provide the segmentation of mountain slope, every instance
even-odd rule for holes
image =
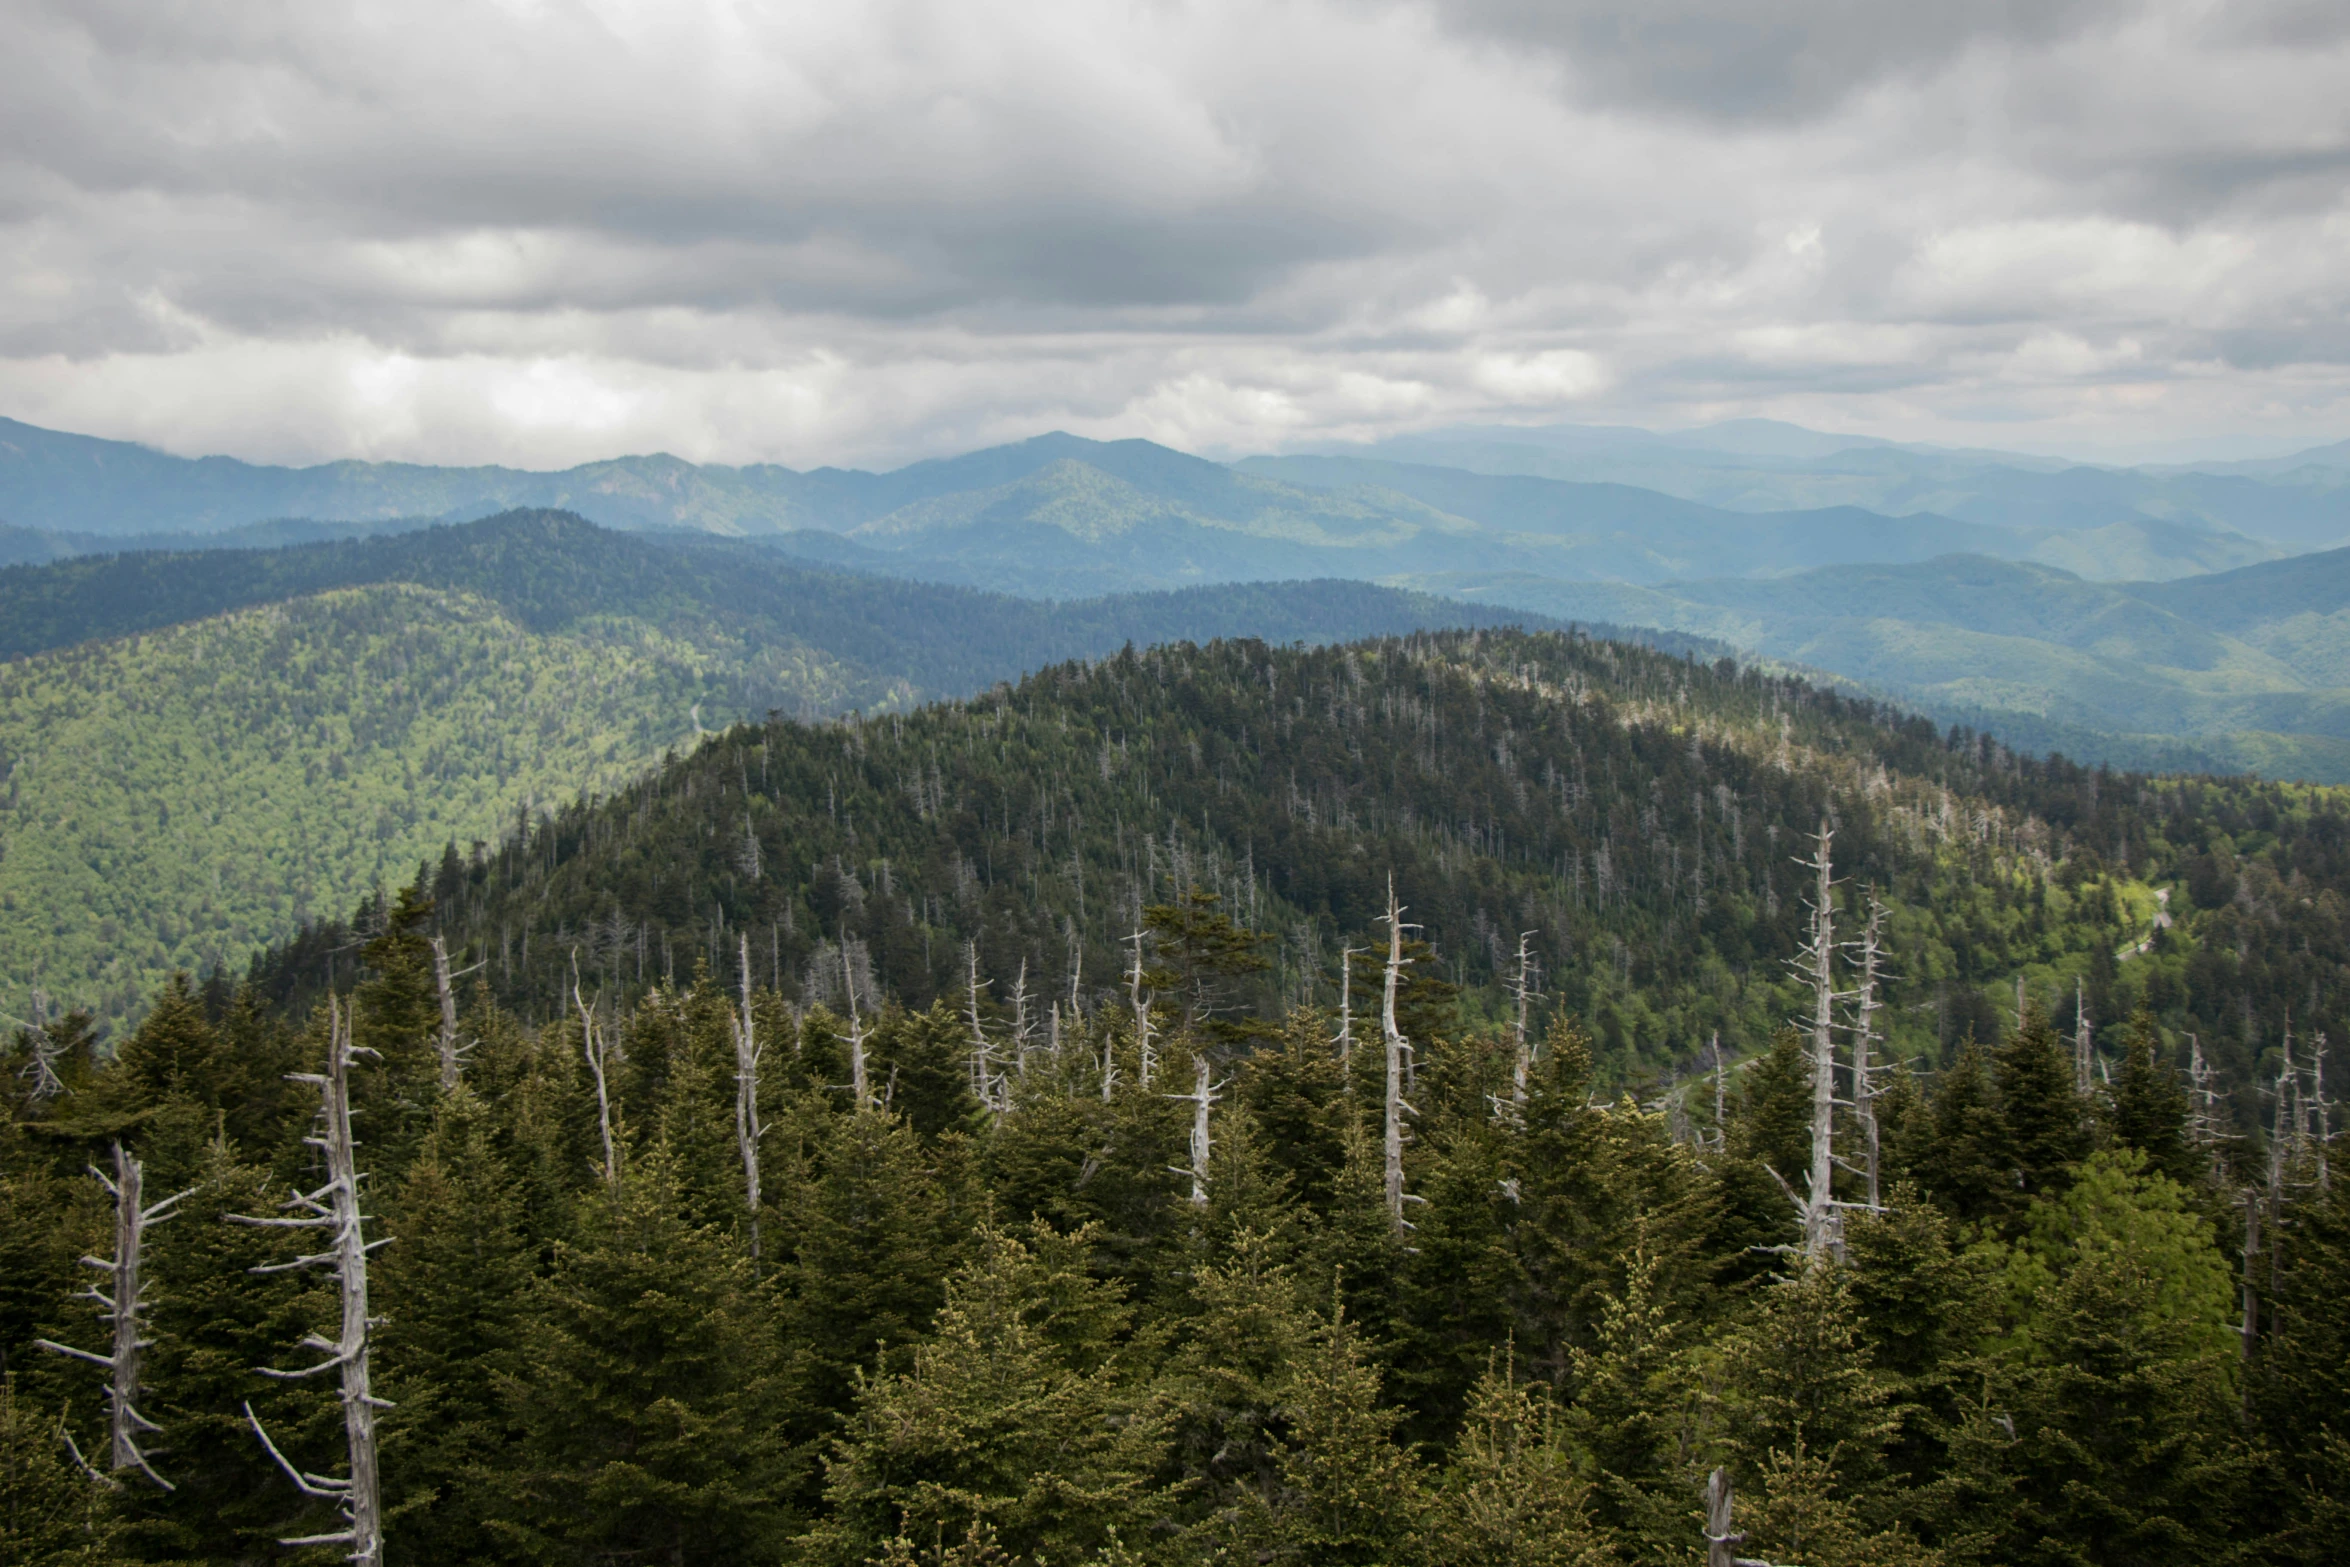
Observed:
[[[1030,992],[1117,1008],[1139,908],[1197,887],[1271,937],[1252,1004],[1337,1003],[1337,954],[1376,937],[1389,874],[1430,948],[1413,974],[1467,988],[1470,1016],[1496,1016],[1519,931],[1530,932],[1549,1000],[1589,1023],[1612,1070],[1636,1079],[1691,1066],[1711,1035],[1758,1042],[1801,1008],[1788,963],[1803,935],[1802,846],[1825,814],[1834,823],[1838,871],[1888,904],[1894,1048],[1942,1057],[1967,1034],[1994,1036],[2023,974],[2036,995],[2081,993],[2110,1037],[2141,1000],[2248,1076],[2289,1003],[2315,1022],[2350,1002],[2341,899],[2284,897],[2278,878],[2350,887],[2343,796],[2244,783],[2162,783],[2038,761],[1798,682],[1589,639],[1494,630],[1299,651],[1246,642],[1166,647],[1048,671],[973,701],[834,728],[774,723],[718,735],[611,799],[567,809],[484,859],[446,864],[428,883],[442,929],[487,962],[486,983],[524,1015],[551,1016],[565,1004],[573,959],[616,998],[707,967],[727,984],[747,939],[755,981],[810,1003],[839,995],[842,962],[913,1007],[964,995],[973,941],[981,979],[1000,1001],[1023,972]],[[314,994],[328,953],[350,936],[321,928],[261,966],[278,995]],[[2158,884],[2171,886],[2175,932],[2143,953]]]
[[[533,513],[373,539],[274,550],[104,557],[0,574],[0,954],[0,1005],[19,1007],[32,984],[120,1017],[168,970],[233,960],[373,881],[399,881],[445,842],[495,838],[517,809],[616,786],[697,733],[775,709],[812,716],[907,707],[921,697],[969,693],[1051,661],[1110,653],[1126,643],[1239,634],[1315,640],[1534,618],[1351,582],[1243,586],[1062,604],[802,570],[748,548],[611,533],[562,514]]]
[[[1836,673],[1908,699],[1955,721],[1987,724],[2015,744],[2062,746],[2093,758],[2259,771],[2350,782],[2350,549],[2167,583],[2092,583],[2044,566],[1958,557],[1914,565],[1833,567],[1766,582],[1718,578],[1645,587],[1551,583],[1529,578],[1455,573],[1415,578],[1423,586],[1554,615],[1674,628]]]

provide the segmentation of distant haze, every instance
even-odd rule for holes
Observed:
[[[662,450],[702,463],[886,466],[1060,430],[1228,456],[1368,442],[1454,424],[1619,423],[1681,429],[1759,415],[1862,436],[2144,460],[2265,457],[2350,436],[2350,6],[2318,0],[1952,0],[1936,5],[1583,0],[874,0],[848,5],[593,0],[485,5],[267,1],[221,8],[14,0],[0,8],[0,415],[195,454],[299,464],[345,458],[546,468]]]

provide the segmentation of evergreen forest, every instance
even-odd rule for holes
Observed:
[[[86,1011],[44,1013],[13,1033],[0,1129],[0,1560],[34,1562],[1114,1564],[2120,1564],[2337,1562],[2350,1507],[2350,1192],[2332,1183],[2328,1039],[2343,1032],[2350,805],[2334,790],[2085,770],[1749,667],[1570,634],[1469,630],[1320,647],[1180,643],[1057,666],[969,698],[847,720],[737,724],[634,782],[516,818],[233,969],[173,975],[114,1042]]]

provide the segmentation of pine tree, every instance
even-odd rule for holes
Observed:
[[[1591,1486],[1578,1475],[1559,1411],[1545,1387],[1517,1381],[1511,1358],[1505,1354],[1491,1363],[1470,1392],[1466,1416],[1447,1471],[1431,1534],[1434,1561],[1466,1567],[1608,1567],[1616,1558],[1586,1509]]]
[[[585,1199],[577,1242],[558,1246],[550,1270],[529,1292],[530,1316],[511,1371],[495,1379],[506,1418],[520,1434],[498,1477],[487,1525],[507,1558],[556,1562],[635,1556],[674,1561],[753,1560],[778,1550],[792,1520],[777,1504],[789,1491],[789,1445],[781,1425],[784,1388],[770,1302],[736,1239],[714,1226],[694,1226],[685,1213],[673,1156],[658,1140],[631,1158],[620,1182]]]
[[[2185,1187],[2198,1182],[2201,1163],[2188,1141],[2187,1126],[2190,1106],[2186,1089],[2165,1059],[2158,1030],[2150,1013],[2142,1007],[2132,1016],[2124,1061],[2114,1084],[2110,1129],[2115,1142],[2143,1152],[2152,1167]]]
[[[846,1432],[827,1459],[827,1522],[807,1541],[811,1559],[853,1566],[883,1554],[891,1541],[968,1540],[979,1530],[1009,1555],[1039,1561],[1078,1560],[1147,1530],[1152,1512],[1151,1480],[1166,1451],[1168,1419],[1148,1391],[1145,1358],[1127,1339],[1132,1317],[1115,1288],[1087,1277],[1088,1233],[1063,1238],[1042,1227],[1014,1233],[987,1227],[977,1237],[976,1254],[953,1279],[933,1337],[916,1348],[906,1372],[880,1375],[862,1385]]]
[[[1675,1559],[1685,1541],[1691,1390],[1685,1333],[1657,1292],[1663,1261],[1638,1231],[1617,1292],[1602,1295],[1594,1345],[1573,1350],[1570,1375],[1574,1397],[1566,1425],[1581,1467],[1594,1482],[1590,1508],[1623,1556],[1639,1561]]]
[[[2015,1437],[1997,1458],[1996,1483],[1976,1482],[1980,1494],[2003,1497],[2002,1516],[1980,1522],[2017,1564],[2213,1560],[2223,1549],[2250,1467],[2237,1436],[2231,1279],[2206,1219],[2193,1212],[2179,1188],[2132,1153],[2094,1155],[2069,1190],[2033,1205],[2025,1234],[2007,1254],[2013,1328],[1994,1376],[1999,1420]]]
[[[13,1375],[0,1375],[0,1562],[13,1567],[115,1567],[126,1562],[111,1489],[75,1464],[64,1419],[20,1398]]]
[[[2035,1001],[2027,1007],[2022,1024],[1994,1054],[1992,1065],[2003,1134],[2003,1162],[2012,1175],[2004,1206],[2011,1217],[2020,1211],[2024,1199],[2063,1189],[2073,1167],[2088,1151],[2087,1107],[2077,1094],[2071,1053],[2056,1034],[2044,1010]]]
[[[1933,1096],[1931,1141],[1912,1166],[1920,1183],[1936,1203],[1955,1218],[1973,1224],[2006,1212],[2014,1201],[2014,1177],[2007,1153],[2007,1136],[1982,1053],[1971,1039],[1964,1041]]]
[[[1271,1486],[1241,1489],[1220,1531],[1234,1551],[1247,1552],[1258,1563],[1405,1567],[1426,1557],[1427,1484],[1416,1461],[1394,1438],[1403,1413],[1382,1403],[1380,1378],[1340,1301],[1334,1299],[1328,1314],[1316,1317],[1275,1385],[1282,1425],[1273,1447]]]
[[[903,1347],[926,1330],[943,1299],[945,1281],[958,1262],[962,1239],[950,1222],[957,1195],[947,1189],[940,1164],[903,1120],[877,1112],[836,1114],[804,1105],[795,1107],[776,1140],[787,1147],[796,1134],[800,1156],[786,1172],[784,1240],[792,1252],[781,1270],[788,1296],[788,1335],[796,1409],[807,1425],[796,1434],[808,1442],[830,1432],[831,1416],[848,1411],[857,1374],[872,1366],[878,1347]]]
[[[1847,1268],[1820,1258],[1761,1290],[1753,1319],[1722,1347],[1721,1438],[1740,1480],[1750,1485],[1763,1479],[1776,1461],[1801,1459],[1832,1480],[1832,1494],[1854,1505],[1880,1504],[1885,1450],[1900,1426],[1889,1379],[1874,1366],[1855,1307]]]
[[[482,1516],[481,1476],[502,1463],[512,1432],[498,1394],[499,1380],[515,1374],[533,1269],[522,1230],[518,1189],[496,1147],[490,1111],[463,1080],[436,1105],[434,1124],[386,1211],[390,1244],[372,1265],[370,1283],[386,1319],[373,1347],[383,1393],[393,1404],[384,1417],[384,1486],[388,1506],[398,1518],[394,1548],[401,1558],[418,1561],[466,1561],[496,1554]]]

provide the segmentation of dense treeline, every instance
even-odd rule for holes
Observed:
[[[886,710],[971,691],[1047,660],[1115,651],[1125,641],[1252,632],[1321,641],[1496,618],[1497,613],[1358,583],[1250,584],[1055,606],[956,589],[797,570],[743,542],[616,535],[561,513],[521,513],[466,525],[284,549],[128,553],[0,576],[0,709],[0,1013],[39,1013],[35,992],[121,1025],[175,967],[241,966],[258,947],[348,902],[351,888],[398,880],[444,841],[495,835],[514,810],[617,785],[648,770],[667,748],[748,717]]]
[[[2325,1049],[2341,972],[2345,816],[2330,792],[2132,778],[2042,762],[1755,671],[1574,638],[1486,632],[1309,651],[1224,642],[1059,667],[978,700],[846,724],[738,727],[619,794],[530,821],[258,961],[244,981],[175,979],[117,1047],[75,1013],[18,1032],[0,1084],[0,1527],[27,1561],[262,1562],[337,1521],[281,1469],[344,1476],[351,1442],[332,1380],[270,1378],[348,1343],[354,1319],[312,1236],[250,1225],[331,1184],[335,1018],[348,1016],[369,1328],[387,1562],[1688,1563],[1703,1553],[1706,1476],[1734,1486],[1738,1553],[1787,1565],[2332,1562],[2350,1517],[2350,1201],[2337,1181]],[[37,1346],[103,1347],[80,1258],[123,1255],[119,1189],[138,1160],[146,1204],[188,1193],[143,1239],[134,1445],[170,1490],[110,1458],[108,1371]],[[1851,950],[1834,948],[1823,1079],[1798,956],[1820,823],[1831,826],[1839,943],[1883,910],[1872,1011]],[[1383,927],[1391,877],[1410,931]]]
[[[2287,1027],[2340,1034],[2350,936],[2350,813],[2338,793],[2234,781],[2160,781],[2020,757],[1979,738],[1748,668],[1552,634],[1483,631],[1311,650],[1243,642],[1171,647],[1050,669],[979,699],[849,724],[738,727],[612,797],[564,808],[427,871],[444,930],[518,1014],[543,1019],[564,1003],[575,958],[617,994],[690,975],[697,957],[725,978],[746,935],[756,981],[802,1001],[838,1000],[843,952],[878,991],[920,1007],[965,988],[967,943],[988,983],[1092,1000],[1119,988],[1141,908],[1173,888],[1206,887],[1274,938],[1247,998],[1259,1017],[1339,1000],[1339,953],[1369,944],[1391,871],[1433,951],[1426,970],[1467,993],[1471,1016],[1495,1017],[1524,931],[1557,1002],[1586,1022],[1609,1080],[1650,1088],[1710,1061],[1709,1041],[1749,1053],[1798,1005],[1788,964],[1802,936],[1803,854],[1823,816],[1834,823],[1838,875],[1889,906],[1891,1034],[1899,1053],[1946,1065],[1966,1036],[1988,1041],[2013,1015],[2019,978],[2070,1035],[2084,1009],[2104,1060],[2119,1060],[2123,1020],[2147,1006],[2184,1062],[2189,1032],[2230,1085],[2273,1079]],[[305,1005],[348,958],[352,926],[318,926],[259,965],[255,983],[276,1002]],[[2249,1128],[2259,1107],[2247,1092],[2234,1105]]]
[[[621,1004],[584,963],[574,1012],[531,1026],[467,981],[445,1078],[430,898],[411,889],[357,956],[353,1087],[368,1228],[387,1562],[1690,1563],[1702,1551],[1700,1484],[1718,1465],[1735,1485],[1743,1553],[1804,1565],[2337,1561],[2349,1471],[2350,1209],[2311,1101],[2263,1159],[2200,1116],[2141,1017],[2111,1085],[2077,1093],[2072,1051],[2035,1004],[2018,1030],[1967,1048],[1930,1089],[1904,1074],[1881,1086],[1883,1209],[1847,1211],[1839,1244],[1810,1259],[1781,1181],[1808,1159],[1813,1085],[1793,1030],[1720,1086],[1651,1108],[1600,1092],[1588,1039],[1566,1016],[1540,1017],[1522,1092],[1512,1031],[1470,1028],[1418,995],[1398,1207],[1383,1184],[1384,1048],[1377,1022],[1304,1009],[1257,1028],[1211,1005],[1258,948],[1210,895],[1149,907],[1148,1035],[1127,1005],[811,1008],[694,973]],[[259,1562],[337,1522],[272,1463],[254,1422],[305,1472],[342,1474],[345,1424],[332,1387],[259,1375],[334,1337],[334,1292],[312,1273],[266,1271],[314,1242],[222,1219],[266,1215],[319,1180],[313,1132],[326,1018],[286,1019],[252,989],[179,982],[109,1061],[65,1030],[19,1039],[0,1145],[0,1520],[13,1561]],[[112,1204],[81,1167],[119,1145],[144,1163],[146,1200],[189,1192],[144,1242],[143,1455],[171,1491],[130,1470],[108,1491],[75,1473],[59,1428],[105,1468],[103,1371],[32,1347],[103,1340],[74,1258],[108,1254]],[[746,1124],[765,1170],[756,1207],[746,1177]],[[743,1087],[742,1006],[763,1067]]]

